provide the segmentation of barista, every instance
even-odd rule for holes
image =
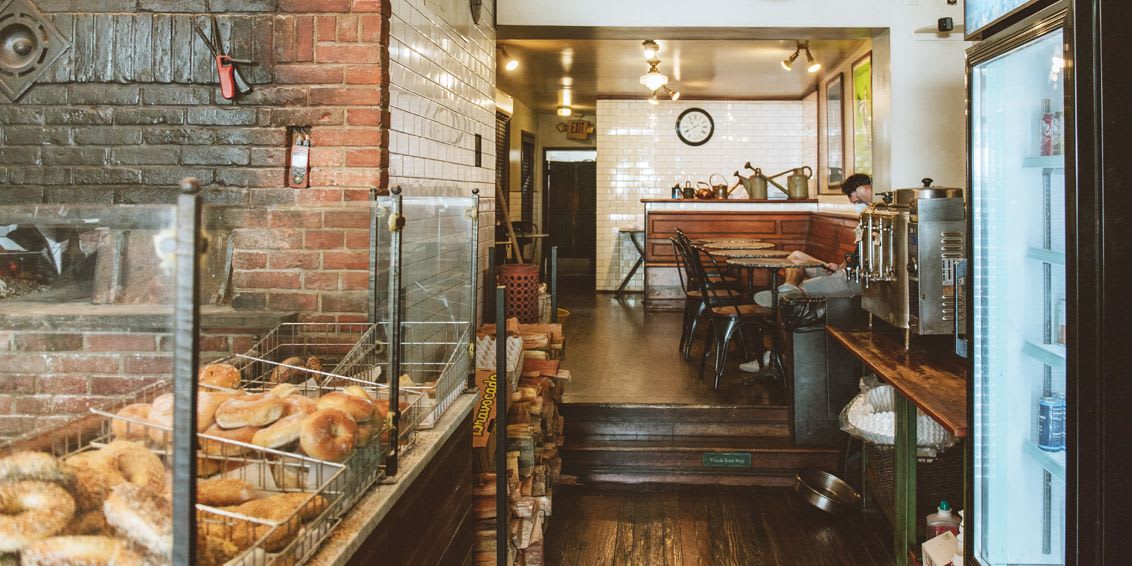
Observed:
[[[859,283],[850,280],[844,271],[846,266],[845,262],[840,263],[828,262],[824,266],[802,269],[786,269],[786,283],[779,286],[778,293],[780,298],[795,296],[838,297],[859,295],[861,291]],[[842,185],[842,190],[854,207],[858,214],[864,211],[873,200],[872,179],[866,174],[854,174],[846,179]],[[754,299],[756,303],[765,308],[771,308],[772,294],[769,289],[756,293]],[[757,359],[739,365],[742,371],[753,373],[758,372],[762,366]],[[813,257],[800,250],[795,250],[787,258],[812,261],[824,261]],[[861,241],[862,235],[858,225],[855,236],[857,242]]]

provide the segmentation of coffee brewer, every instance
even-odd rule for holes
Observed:
[[[923,179],[923,187],[894,190],[890,202],[872,204],[860,217],[861,239],[858,244],[856,265],[847,266],[846,275],[864,286],[862,305],[869,314],[905,331],[905,349],[909,344],[911,334],[923,335],[952,334],[957,316],[962,317],[963,309],[957,303],[955,291],[955,266],[964,257],[966,226],[962,189],[931,187],[932,179]]]

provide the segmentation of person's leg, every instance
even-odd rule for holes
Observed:
[[[807,279],[800,285],[801,290],[807,295],[812,296],[848,296],[860,293],[859,285],[849,280],[844,273],[839,271],[829,275]]]

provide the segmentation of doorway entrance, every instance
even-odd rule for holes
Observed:
[[[575,148],[545,148],[544,153],[544,169],[545,173],[543,201],[544,205],[543,215],[551,246],[558,246],[560,276],[580,279],[587,278],[592,281],[595,275],[596,241],[596,150]]]

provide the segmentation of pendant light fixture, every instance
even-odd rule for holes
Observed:
[[[652,105],[657,105],[659,104],[659,100],[655,91],[654,91],[650,97],[648,99],[649,104]]]
[[[572,115],[572,108],[568,106],[561,106],[557,108],[557,116],[568,117]]]
[[[649,61],[650,67],[648,72],[640,76],[640,83],[650,91],[655,91],[668,84],[668,77],[659,72],[658,66],[661,61],[654,59]]]
[[[672,89],[667,86],[664,86],[663,89],[668,97],[674,102],[679,100],[680,96],[680,92]]]
[[[647,62],[657,58],[660,48],[657,42],[653,40],[647,40],[642,43],[644,58]]]

